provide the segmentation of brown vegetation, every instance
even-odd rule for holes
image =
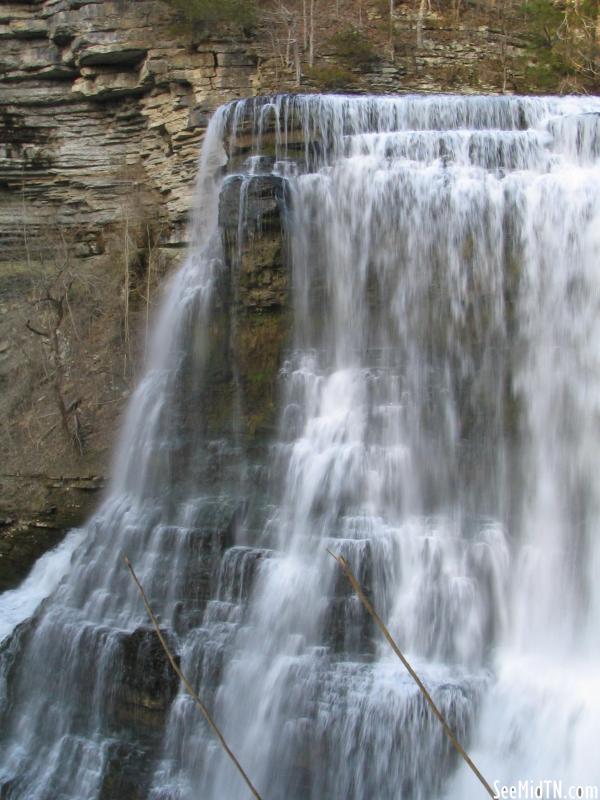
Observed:
[[[44,224],[30,230],[23,224],[23,261],[3,263],[0,293],[3,309],[0,326],[3,349],[0,375],[3,425],[0,434],[6,473],[15,468],[36,472],[47,470],[52,474],[81,474],[81,470],[98,470],[110,449],[116,413],[120,410],[143,359],[143,351],[157,289],[168,266],[158,246],[163,227],[157,208],[143,204],[134,185],[127,203],[123,204],[122,219],[105,228],[96,254],[88,253],[84,231],[72,225]]]

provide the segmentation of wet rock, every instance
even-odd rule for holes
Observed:
[[[217,588],[219,570],[222,554],[232,542],[234,529],[238,519],[237,511],[231,518],[230,522],[222,527],[192,528],[166,527],[161,530],[162,546],[178,554],[186,568],[173,574],[173,564],[166,562],[163,567],[155,568],[154,587],[163,587],[164,592],[170,591],[179,599],[178,610],[185,611],[185,617],[191,616],[191,620],[183,617],[175,622],[178,632],[191,624],[200,624],[205,606]]]
[[[9,636],[0,642],[0,713],[3,713],[13,700],[13,692],[19,678],[19,661],[35,629],[37,612],[35,616],[26,620],[18,625]],[[2,796],[0,785],[0,797]]]
[[[272,226],[277,227],[281,225],[281,216],[285,209],[286,183],[285,179],[279,176],[271,175],[246,176],[234,175],[226,180],[221,193],[219,207],[219,221],[221,226],[227,230],[238,229],[240,213],[243,217],[243,225],[246,230],[263,230]]]
[[[218,285],[218,308],[213,318],[208,366],[208,377],[203,405],[207,410],[206,418],[207,432],[211,434],[226,431],[231,423],[234,400],[240,403],[240,420],[246,436],[253,439],[269,431],[274,421],[278,373],[291,322],[288,308],[289,274],[285,234],[286,204],[286,180],[275,175],[257,175],[246,178],[233,176],[226,180],[220,199],[219,213],[227,266]]]
[[[324,624],[324,640],[334,653],[360,655],[367,657],[373,657],[376,650],[376,631],[373,620],[368,614],[357,597],[352,596],[345,598],[334,598],[330,600]]]
[[[254,437],[267,435],[273,431],[276,419],[278,380],[279,372],[291,329],[291,314],[275,302],[269,311],[260,306],[251,308],[239,317],[235,345],[238,356],[241,401],[247,436]]]
[[[43,521],[35,521],[30,523],[13,523],[1,527],[0,532],[0,591],[13,588],[25,577],[36,560],[45,552],[57,544],[65,534],[65,530]]]
[[[154,629],[140,628],[131,633],[122,635],[119,670],[116,675],[116,685],[112,717],[115,725],[145,732],[159,730],[163,725],[167,711],[177,692],[179,680],[168,660]],[[180,658],[175,653],[175,645],[169,633],[163,630],[163,635],[178,664]]]
[[[243,546],[233,546],[224,555],[221,568],[221,591],[219,599],[228,602],[245,604],[249,599],[253,588],[255,577],[260,565],[263,560],[272,557],[273,551],[262,548]]]
[[[282,178],[273,174],[248,177],[233,176],[226,181],[220,199],[219,218],[223,233],[227,262],[237,280],[236,292],[243,307],[259,310],[286,306],[289,286],[285,241],[286,192],[287,182]]]
[[[150,755],[147,750],[124,742],[115,742],[110,745],[105,767],[102,785],[99,795],[99,800],[145,800],[151,776],[149,772]]]
[[[333,580],[332,593],[324,622],[325,640],[335,653],[357,653],[370,657],[375,654],[376,630],[374,621],[365,609],[343,572],[336,566]],[[349,541],[335,541],[335,550],[345,557],[349,563],[350,567],[366,595],[372,600],[373,564],[373,555],[370,543],[353,542]]]

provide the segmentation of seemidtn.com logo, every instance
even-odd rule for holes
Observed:
[[[599,800],[599,786],[565,785],[562,780],[547,779],[537,781],[523,780],[511,785],[503,785],[498,780],[494,782],[494,800]]]

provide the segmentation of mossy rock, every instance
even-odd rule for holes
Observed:
[[[287,341],[290,329],[290,313],[284,310],[246,314],[239,320],[236,347],[236,354],[239,372],[243,421],[246,435],[250,437],[258,436],[272,431],[275,422],[278,379],[282,358],[282,352]]]

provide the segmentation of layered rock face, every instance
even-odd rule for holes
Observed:
[[[132,3],[49,0],[39,3],[0,3],[0,107],[0,239],[5,260],[10,250],[22,251],[24,225],[31,232],[45,223],[77,225],[90,256],[103,251],[102,228],[120,218],[141,184],[155,197],[144,197],[145,205],[156,203],[169,222],[170,231],[177,239],[189,210],[199,144],[209,115],[223,101],[253,93],[256,59],[242,44],[219,42],[193,47],[181,44],[173,32],[173,18],[166,4],[151,0]]]

